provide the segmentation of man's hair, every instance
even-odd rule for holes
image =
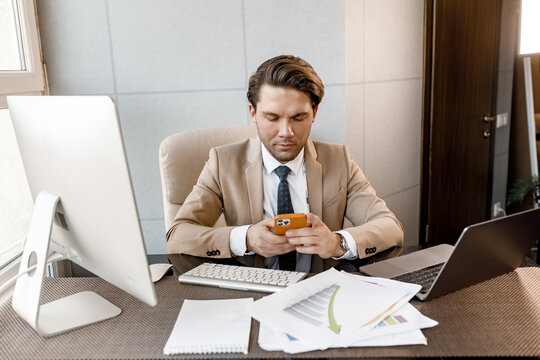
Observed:
[[[261,86],[265,84],[272,86],[294,89],[303,92],[310,97],[313,109],[320,103],[324,95],[324,86],[321,80],[311,65],[301,58],[290,55],[281,55],[267,60],[261,64],[253,75],[249,79],[247,98],[256,111],[256,107]]]

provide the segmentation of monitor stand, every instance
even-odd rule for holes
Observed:
[[[40,304],[44,275],[47,263],[53,220],[59,205],[60,197],[42,190],[36,199],[30,226],[21,262],[19,274],[26,272],[32,265],[37,265],[35,269],[21,276],[17,281],[12,300],[12,307],[24,320],[42,336],[51,336],[59,334],[114,317],[121,313],[121,309],[99,295],[89,291],[77,293],[45,304]],[[70,253],[70,248],[65,250]]]

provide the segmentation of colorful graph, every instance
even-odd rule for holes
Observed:
[[[395,325],[408,322],[403,316],[399,315],[396,315],[392,316],[388,316],[381,321],[377,324],[377,327],[383,327]]]

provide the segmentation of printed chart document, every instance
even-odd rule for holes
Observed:
[[[388,309],[382,315],[376,322],[372,323],[369,332],[363,331],[354,333],[346,338],[341,339],[340,343],[335,345],[344,346],[368,346],[366,341],[359,342],[360,339],[374,338],[380,336],[387,335],[408,330],[417,330],[438,325],[438,323],[426,317],[416,310],[409,302],[422,287],[417,284],[412,284],[384,278],[355,275],[349,273],[341,272],[342,276],[347,276],[363,282],[367,282],[375,286],[389,288],[398,288],[407,292],[407,295],[401,299],[392,307]],[[407,344],[418,344],[418,335],[416,338]],[[388,346],[392,345],[396,345],[396,341],[387,343]],[[400,341],[407,340],[402,337]],[[422,335],[424,343],[426,340]],[[403,342],[398,345],[405,345]],[[390,315],[396,315],[395,317]],[[379,338],[378,343],[380,344]]]
[[[313,349],[323,350],[335,345],[346,346],[359,337],[359,333],[366,333],[387,315],[388,310],[393,308],[401,300],[405,298],[409,299],[410,291],[405,288],[381,286],[342,274],[333,268],[287,288],[258,300],[248,307],[249,314],[257,320],[273,329],[281,331],[299,340]],[[354,339],[348,336],[355,334]]]
[[[260,321],[259,342],[261,348],[269,351],[280,350],[293,354],[307,351],[322,350],[330,347],[387,346],[418,344],[428,344],[420,329],[435,326],[439,323],[424,316],[408,302],[421,289],[421,285],[405,283],[393,280],[355,275],[331,269],[255,302],[249,308],[250,315]]]
[[[360,338],[351,343],[348,347],[385,346],[414,345],[427,345],[427,340],[420,329],[432,327],[438,325],[437,322],[423,315],[410,304],[408,303],[382,320],[371,330]],[[271,327],[261,324],[259,332],[259,344],[262,349],[269,351],[275,351],[280,350],[288,353],[293,354],[315,350],[315,348],[299,341],[295,338],[283,332],[271,328]],[[336,344],[331,347],[347,347]]]
[[[251,318],[245,308],[253,302],[253,298],[242,298],[240,299],[208,300],[185,300],[170,336],[164,348],[164,355],[185,354],[235,353],[248,353],[248,349],[251,323]]]

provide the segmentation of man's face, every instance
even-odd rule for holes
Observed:
[[[316,115],[317,107],[313,110],[310,98],[308,95],[298,90],[271,86],[265,84],[261,86],[256,111],[250,103],[249,108],[252,121],[256,124],[260,138],[267,149],[274,158],[283,164],[294,159],[299,153],[305,144],[309,135],[311,127]]]

